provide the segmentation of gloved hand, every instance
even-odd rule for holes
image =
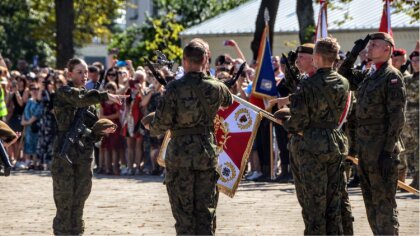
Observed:
[[[369,34],[364,38],[366,39],[359,39],[353,43],[355,44],[351,51],[351,55],[355,57],[357,57],[362,50],[365,49],[370,39],[370,35]]]
[[[288,53],[288,57],[287,58],[290,65],[293,66],[295,65],[295,62],[297,58],[297,53],[295,51],[291,51]]]
[[[381,175],[384,180],[388,179],[392,173],[393,169],[401,162],[399,160],[393,157],[392,158],[392,153],[384,151],[380,154],[379,161],[379,166]]]

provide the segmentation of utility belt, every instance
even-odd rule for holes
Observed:
[[[384,124],[388,121],[384,118],[373,118],[369,119],[359,119],[355,122],[357,122],[357,126],[359,127],[364,126],[376,125],[380,124]]]
[[[209,126],[204,126],[200,127],[186,128],[181,129],[171,130],[171,138],[182,136],[191,135],[196,135],[200,134],[205,135],[210,134],[214,132],[214,128]]]

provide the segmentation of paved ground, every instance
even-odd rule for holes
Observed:
[[[123,177],[117,177],[99,176],[94,178],[93,189],[85,207],[86,235],[175,235],[174,222],[171,214],[165,187],[160,177],[140,176],[127,178]],[[303,235],[303,225],[293,185],[289,184],[243,182],[233,200],[221,194],[217,215],[217,235]],[[15,172],[9,178],[0,177],[0,207],[2,208],[0,216],[0,235],[52,235],[51,222],[56,210],[52,197],[52,181],[48,172]],[[409,194],[398,193],[397,200],[400,216],[400,235],[419,235],[419,199]],[[372,235],[368,225],[360,190],[352,189],[350,195],[355,218],[355,235]]]

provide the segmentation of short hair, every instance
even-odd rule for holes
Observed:
[[[76,66],[80,64],[86,64],[86,63],[83,59],[77,58],[73,58],[68,61],[67,66],[69,72],[72,72],[75,67]]]
[[[326,37],[326,38],[319,39],[316,43],[314,50],[314,53],[317,53],[322,57],[325,62],[332,63],[337,59],[337,56],[340,49],[340,46],[335,38],[330,37]]]
[[[88,72],[91,73],[99,73],[100,71],[100,69],[96,66],[89,66],[88,68]]]
[[[183,54],[183,58],[194,64],[201,64],[203,61],[207,53],[204,44],[201,43],[196,40],[190,42],[184,47]]]
[[[99,70],[100,71],[104,71],[105,68],[104,65],[100,62],[97,61],[91,64],[94,66],[96,66]]]

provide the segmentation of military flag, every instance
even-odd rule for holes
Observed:
[[[390,0],[385,0],[384,3],[383,7],[383,11],[381,19],[379,28],[379,32],[384,32],[390,34],[392,37],[393,35],[393,34],[391,26],[391,20],[390,15],[391,17],[390,6]]]
[[[328,37],[328,33],[327,26],[328,28],[327,19],[327,1],[323,0],[320,0],[320,10],[319,12],[317,25],[315,35],[315,41],[316,43],[317,39],[324,38]]]
[[[255,81],[253,81],[252,92],[253,95],[262,98],[272,98],[277,96],[277,93],[275,76],[271,58],[271,50],[269,40],[269,27],[268,22],[269,18],[268,14],[268,10],[266,8],[265,13],[265,19],[266,23],[261,40],[257,57],[257,62]]]
[[[214,123],[218,157],[218,163],[217,171],[221,174],[217,184],[220,191],[231,197],[233,197],[238,187],[244,173],[252,147],[262,115],[258,108],[240,99],[235,99],[235,102],[229,107],[218,112],[215,118]],[[168,143],[170,142],[170,134],[169,130],[166,134],[159,153],[158,162],[161,166],[164,166],[164,160]]]

